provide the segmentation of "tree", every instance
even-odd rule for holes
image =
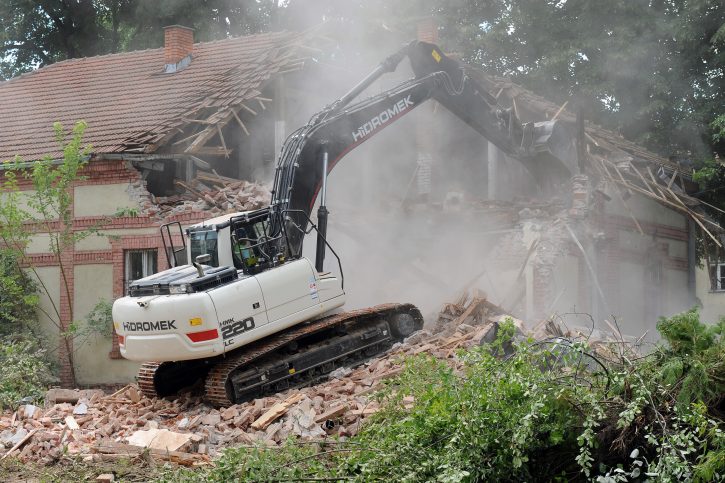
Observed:
[[[73,225],[73,188],[76,182],[86,179],[80,172],[87,163],[90,146],[82,145],[82,137],[87,125],[82,120],[76,124],[69,135],[60,123],[54,123],[56,140],[63,152],[63,160],[59,165],[49,157],[28,165],[17,158],[5,170],[5,180],[2,186],[3,196],[0,200],[0,238],[3,252],[33,274],[39,291],[47,296],[51,308],[48,312],[37,306],[57,329],[60,343],[59,359],[70,368],[70,375],[60,381],[66,385],[75,385],[72,343],[75,334],[71,327],[75,315],[70,288],[70,271],[74,268],[67,264],[65,255],[76,243],[98,232],[107,220],[102,221],[91,227],[79,231]],[[48,238],[48,250],[60,272],[61,288],[65,295],[70,323],[61,315],[62,311],[58,301],[53,300],[49,289],[27,255],[26,250],[33,236],[44,233]],[[30,180],[32,191],[20,192],[19,178]]]
[[[221,39],[233,35],[256,33],[269,28],[273,25],[279,2],[272,0],[165,0],[154,2],[134,0],[48,0],[37,2],[26,0],[6,0],[0,4],[0,79],[7,78],[62,60],[131,50],[161,47],[163,43],[163,26],[181,24],[194,28],[197,40],[205,41]]]
[[[725,3],[713,0],[661,0],[652,2],[625,0],[602,2],[589,0],[549,1],[526,0],[491,2],[500,6],[493,11],[489,5],[467,10],[466,26],[459,21],[453,29],[443,30],[443,40],[453,48],[460,48],[468,61],[507,76],[542,95],[561,102],[573,98],[585,107],[585,114],[590,120],[613,129],[663,155],[677,154],[690,158],[711,154],[713,146],[708,135],[708,125],[722,111],[725,101]]]
[[[467,0],[336,1],[292,0],[282,14],[288,27],[303,21],[304,27],[329,18],[339,18],[361,25],[371,25],[398,32],[405,38],[415,37],[417,21],[426,16],[435,16],[440,26],[440,42],[446,50],[462,54],[465,61],[494,73],[506,76],[539,94],[561,103],[572,99],[582,106],[587,119],[612,129],[664,156],[677,155],[689,159],[706,157],[716,151],[725,156],[723,143],[713,144],[708,126],[725,108],[725,3],[715,0],[613,0],[605,2],[594,0],[494,0],[472,2]]]

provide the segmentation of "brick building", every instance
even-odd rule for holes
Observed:
[[[60,309],[63,326],[70,324],[69,296],[78,321],[102,298],[112,300],[123,295],[130,281],[168,267],[158,226],[175,220],[186,226],[209,217],[209,211],[186,202],[172,211],[161,212],[160,202],[171,198],[201,170],[223,179],[268,180],[273,173],[275,154],[285,137],[287,122],[296,126],[307,113],[307,101],[301,73],[315,69],[304,67],[315,41],[314,34],[270,33],[204,43],[193,43],[193,30],[179,26],[166,27],[164,48],[63,61],[0,83],[0,109],[5,122],[0,135],[0,160],[9,160],[18,155],[23,161],[33,161],[48,155],[55,159],[62,158],[52,132],[53,123],[60,120],[68,130],[80,118],[89,124],[83,142],[92,145],[90,161],[73,191],[74,229],[84,229],[109,216],[113,220],[104,226],[103,235],[88,237],[62,256],[69,268],[69,295],[61,287],[60,272],[48,250],[47,236],[38,233],[30,243],[27,253]],[[115,383],[132,379],[138,365],[121,359],[116,338],[109,340],[94,337],[75,349],[75,372],[79,384]],[[49,334],[57,334],[49,320],[40,315]],[[137,216],[114,216],[122,207]],[[70,368],[61,366],[62,380],[68,380]],[[20,190],[31,189],[29,181],[20,179]],[[267,199],[255,199],[256,205],[266,205]],[[49,309],[47,297],[41,301],[41,307]],[[240,206],[224,206],[229,212]]]

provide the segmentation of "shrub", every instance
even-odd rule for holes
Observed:
[[[8,336],[0,339],[0,409],[12,408],[25,398],[29,398],[37,403],[41,402],[48,386],[55,381],[50,369],[50,365],[44,356],[44,351],[38,348],[34,342],[23,338]]]
[[[0,336],[14,333],[34,326],[36,319],[35,309],[38,299],[34,282],[19,268],[16,255],[12,250],[0,249]]]
[[[697,312],[690,312],[659,322],[667,345],[649,356],[632,361],[623,356],[609,361],[582,343],[562,339],[514,344],[516,351],[506,359],[495,356],[512,335],[505,327],[495,344],[460,353],[457,364],[421,355],[404,360],[405,370],[378,394],[383,409],[371,418],[354,438],[311,445],[290,440],[280,448],[236,448],[226,450],[213,468],[199,472],[183,470],[167,474],[164,478],[175,481],[287,481],[300,479],[409,482],[544,481],[592,480],[599,482],[642,481],[718,481],[725,478],[725,444],[717,396],[700,382],[705,374],[714,384],[722,384],[722,350],[719,330],[700,323]],[[414,397],[412,406],[404,403]],[[690,378],[690,386],[682,383]]]

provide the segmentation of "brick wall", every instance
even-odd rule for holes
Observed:
[[[89,264],[108,264],[113,266],[113,297],[123,296],[124,260],[124,251],[134,249],[158,249],[158,270],[167,269],[167,263],[160,234],[154,234],[127,234],[110,240],[111,249],[79,250],[70,248],[62,254],[61,259],[64,269],[57,282],[60,289],[60,321],[62,329],[67,329],[73,318],[80,319],[84,314],[73,313],[72,306],[75,295],[74,286],[74,266]],[[78,186],[120,184],[144,184],[138,171],[122,160],[93,160],[80,173],[85,179],[77,182],[74,187]],[[102,216],[91,216],[77,217],[73,219],[73,231],[80,231],[104,222],[103,230],[127,230],[157,228],[162,224],[158,219],[143,213],[139,216],[110,218]],[[72,369],[67,362],[67,350],[73,350],[72,344],[67,348],[64,338],[58,337],[61,384],[68,385],[72,379]],[[51,253],[35,253],[28,256],[28,262],[37,267],[58,266],[57,260]],[[192,224],[205,219],[205,212],[187,212],[173,216],[168,221],[178,221],[184,224]],[[121,358],[115,333],[112,348],[109,358]],[[21,178],[18,185],[21,190],[32,190],[32,185],[28,180]],[[42,231],[40,226],[29,225],[28,228],[37,231]],[[67,291],[62,280],[63,273],[67,282]],[[144,197],[140,202],[149,202]],[[57,222],[51,226],[57,227]]]

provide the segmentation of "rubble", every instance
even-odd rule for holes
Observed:
[[[225,448],[235,445],[278,445],[291,435],[306,440],[317,440],[332,436],[344,438],[355,434],[363,421],[381,409],[372,396],[386,381],[402,372],[401,357],[425,353],[458,364],[458,351],[493,339],[498,322],[507,316],[504,310],[487,300],[485,294],[465,292],[453,303],[444,305],[431,329],[416,333],[384,355],[355,368],[335,371],[334,377],[316,386],[294,389],[245,403],[217,409],[205,405],[199,396],[184,392],[175,399],[150,399],[140,394],[136,385],[129,385],[110,395],[91,394],[90,398],[51,389],[45,408],[27,405],[0,415],[0,458],[13,453],[23,461],[31,460],[51,465],[66,451],[87,461],[106,461],[143,456],[189,466],[207,464]],[[404,397],[403,405],[410,408],[414,401]],[[552,331],[553,327],[538,326],[537,331]]]
[[[271,193],[268,187],[257,183],[225,177],[215,174],[209,174],[198,172],[196,178],[188,182],[175,180],[174,184],[176,193],[168,196],[156,196],[148,191],[144,182],[141,178],[129,187],[133,197],[138,199],[143,212],[161,221],[179,215],[192,212],[203,212],[207,218],[233,212],[254,210],[268,206],[271,198]]]

